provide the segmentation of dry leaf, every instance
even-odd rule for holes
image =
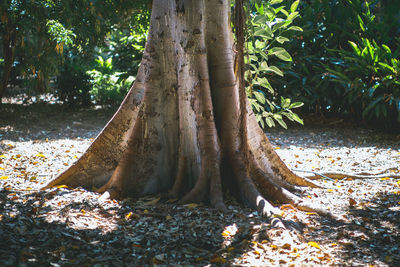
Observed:
[[[227,260],[222,257],[215,257],[211,259],[210,262],[213,263],[225,263],[226,261]]]
[[[8,179],[8,176],[2,176],[1,175],[0,180],[4,180]]]
[[[350,198],[349,197],[349,202],[350,206],[353,206],[357,204],[357,203],[354,199]]]
[[[196,207],[200,205],[196,203],[191,203],[184,206],[190,209],[196,208]]]
[[[310,241],[309,243],[308,241],[308,245],[316,248],[321,249],[318,243]]]

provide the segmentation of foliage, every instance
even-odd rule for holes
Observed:
[[[97,104],[119,104],[123,99],[129,88],[129,87],[133,80],[132,76],[125,79],[121,81],[120,78],[121,73],[117,72],[113,70],[112,58],[105,59],[102,57],[100,55],[96,61],[97,65],[95,69],[87,72],[90,76],[93,87],[90,92],[93,101]]]
[[[391,0],[385,1],[376,0],[372,1],[352,0],[341,1],[329,0],[319,1],[301,1],[299,5],[300,16],[293,24],[303,27],[304,31],[297,34],[287,45],[288,52],[293,55],[294,60],[290,70],[281,65],[286,74],[281,80],[270,80],[271,87],[281,86],[283,95],[303,101],[309,111],[331,114],[351,115],[357,119],[363,118],[371,123],[394,128],[398,125],[398,71],[396,67],[398,59],[400,24],[400,2]],[[288,4],[292,1],[286,0],[283,4]],[[359,55],[355,48],[361,50]]]
[[[269,81],[277,76],[282,77],[284,72],[277,65],[280,61],[289,64],[293,59],[283,46],[288,41],[294,31],[303,31],[300,27],[292,25],[294,19],[298,17],[298,12],[296,11],[299,1],[293,2],[287,11],[283,5],[279,5],[283,0],[271,0],[271,1],[255,3],[254,4],[256,10],[250,14],[247,46],[248,56],[246,59],[247,69],[245,76],[247,83],[247,93],[259,124],[264,128],[265,124],[271,127],[275,126],[274,120],[286,129],[287,125],[282,118],[286,117],[291,121],[295,121],[304,124],[297,114],[293,113],[291,109],[297,108],[303,105],[299,102],[291,103],[291,99],[282,97],[276,87],[271,86]],[[280,100],[280,104],[276,104]]]
[[[85,66],[80,58],[71,56],[70,58],[69,56],[60,69],[59,77],[58,75],[57,80],[57,87],[56,94],[64,103],[68,103],[70,105],[89,105],[91,101],[90,92],[92,88],[90,77],[86,72]]]
[[[126,1],[122,0],[115,1],[93,0],[80,0],[69,3],[60,0],[32,1],[24,1],[18,0],[14,1],[0,0],[0,37],[3,47],[10,47],[12,51],[13,71],[15,76],[21,76],[31,84],[37,83],[35,88],[42,91],[50,89],[48,83],[51,76],[56,75],[65,58],[70,54],[65,52],[67,47],[76,55],[80,53],[82,57],[88,57],[94,52],[96,47],[104,45],[105,37],[115,25],[124,25],[132,13],[138,13],[147,8],[147,0]]]

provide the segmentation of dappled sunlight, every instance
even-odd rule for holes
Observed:
[[[10,140],[1,141],[2,148],[0,158],[0,173],[3,178],[0,182],[0,187],[7,187],[8,180],[17,179],[19,183],[14,184],[14,189],[23,190],[27,188],[33,189],[37,189],[41,187],[57,174],[69,166],[79,158],[87,148],[93,140],[93,138],[83,138],[67,139],[63,138],[61,139],[26,141],[8,141]]]

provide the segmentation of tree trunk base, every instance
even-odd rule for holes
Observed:
[[[223,199],[223,191],[231,188],[241,202],[268,216],[280,212],[270,202],[290,203],[301,209],[315,211],[313,207],[292,193],[299,186],[318,186],[312,182],[302,178],[290,171],[275,152],[267,138],[257,123],[235,69],[236,57],[229,19],[230,1],[170,0],[154,0],[149,34],[143,58],[135,83],[117,112],[83,156],[72,166],[45,187],[63,184],[73,187],[82,186],[91,190],[95,189],[105,197],[118,198],[158,193],[169,193],[172,197],[180,199],[182,203],[205,201],[219,210],[226,210]]]

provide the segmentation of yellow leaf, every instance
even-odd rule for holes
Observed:
[[[318,243],[314,242],[310,241],[312,242],[308,242],[308,245],[316,248],[320,249],[320,247]]]
[[[223,236],[225,237],[230,236],[230,232],[227,230],[226,230],[222,232],[222,236]]]
[[[169,215],[167,215],[166,218],[166,220],[171,220],[173,217]]]
[[[39,154],[36,154],[36,157],[46,158],[46,156],[41,153],[37,153]]]
[[[0,170],[6,170],[2,167],[0,167]]]
[[[276,150],[280,149],[280,147],[275,147]]]
[[[81,213],[84,214],[87,212],[83,209],[81,209]]]
[[[260,255],[261,254],[259,250],[254,250],[253,253],[257,255]]]
[[[190,209],[196,208],[196,207],[200,205],[196,203],[191,203],[184,206]]]
[[[2,154],[1,156],[0,154],[0,158],[6,158],[6,155]]]
[[[306,212],[306,215],[317,215],[317,213],[315,212]]]
[[[149,212],[146,208],[143,212],[144,214],[148,214]]]
[[[330,246],[337,246],[337,244],[335,243],[331,243]]]
[[[1,175],[0,180],[4,180],[8,179],[8,176],[2,176]]]
[[[140,216],[132,212],[129,212],[125,217],[126,221],[127,220],[135,218],[140,218]]]
[[[32,188],[31,187],[27,187],[26,190],[32,190]]]
[[[45,142],[48,142],[50,140],[47,138],[46,137]]]
[[[68,186],[66,185],[60,185],[55,187],[59,188],[68,188]]]
[[[384,177],[380,179],[381,181],[390,180],[390,178],[388,177]]]

